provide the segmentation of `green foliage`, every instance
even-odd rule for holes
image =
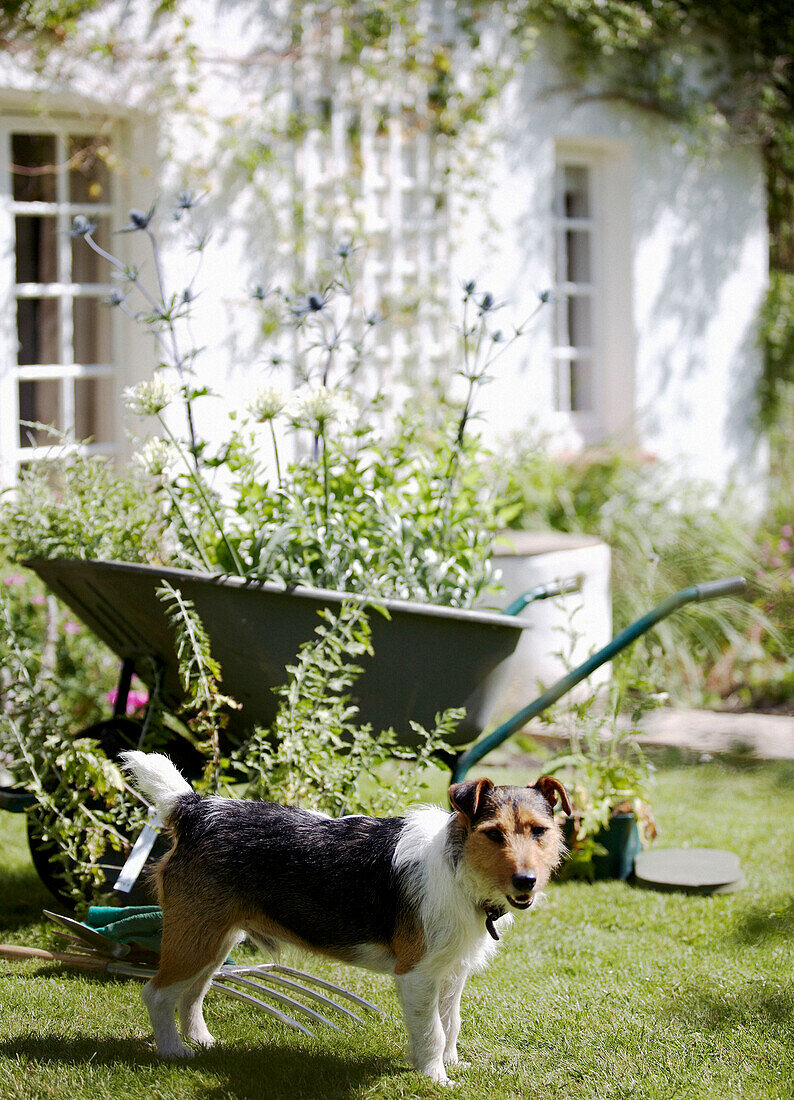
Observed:
[[[362,435],[354,448],[343,442],[325,441],[325,474],[312,458],[302,458],[289,466],[280,485],[266,492],[264,478],[248,469],[235,485],[237,517],[242,533],[238,546],[247,574],[265,580],[458,606],[470,606],[493,579],[488,557],[499,517],[480,447],[467,441],[457,452],[457,470],[452,493],[445,478],[453,450],[447,433],[431,432],[418,437],[415,424],[402,422],[387,442]]]
[[[760,338],[764,356],[764,370],[760,384],[760,409],[763,421],[768,426],[773,425],[779,418],[785,389],[794,387],[794,272],[773,271],[770,276],[770,283],[761,314]]]
[[[175,649],[178,659],[180,679],[188,698],[180,711],[189,724],[191,740],[207,759],[205,769],[197,788],[204,793],[216,794],[220,787],[223,762],[221,755],[221,734],[228,722],[228,708],[238,708],[236,701],[220,692],[221,668],[212,655],[209,638],[193,603],[167,581],[157,591],[175,636]]]
[[[0,684],[0,759],[12,783],[34,793],[37,802],[29,812],[32,829],[42,842],[53,843],[53,859],[65,888],[77,902],[109,891],[101,860],[108,845],[117,850],[128,850],[127,833],[142,824],[142,815],[118,768],[107,758],[96,740],[75,736],[76,716],[68,709],[75,695],[74,673],[69,673],[69,662],[58,656],[63,644],[56,643],[50,655],[41,630],[20,612],[18,586],[0,587],[0,662],[5,673]],[[91,712],[83,699],[82,720]]]
[[[153,504],[149,486],[144,476],[133,469],[120,470],[105,458],[81,455],[65,444],[53,449],[52,458],[23,468],[16,488],[5,491],[0,502],[0,530],[5,551],[12,560],[58,557],[97,558],[106,560],[147,561],[157,560],[164,551],[162,542],[166,526],[165,518]]]
[[[567,704],[563,717],[568,736],[568,747],[544,763],[544,772],[560,775],[568,791],[575,810],[570,852],[562,871],[565,877],[593,878],[593,856],[605,851],[598,841],[599,834],[608,827],[615,813],[634,813],[642,825],[646,838],[656,836],[649,804],[651,785],[651,766],[637,741],[635,724],[641,712],[657,705],[660,699],[644,689],[641,706],[635,710],[628,724],[625,719],[628,700],[620,686],[613,684],[606,693],[601,692],[579,701]],[[552,724],[556,717],[547,713],[543,720]]]
[[[272,730],[257,729],[236,755],[236,765],[246,780],[246,795],[300,806],[337,816],[354,813],[398,813],[418,798],[425,787],[425,774],[438,753],[450,751],[445,740],[463,713],[451,710],[437,717],[435,730],[429,732],[412,722],[416,743],[412,748],[400,744],[392,731],[375,732],[370,725],[359,725],[350,693],[363,669],[354,662],[372,654],[369,623],[362,604],[348,602],[335,614],[326,610],[313,638],[300,647],[296,664],[287,668],[290,681],[276,692],[282,698]]]
[[[11,38],[23,39],[27,38],[38,39],[44,37],[56,45],[77,31],[81,17],[99,8],[101,0],[9,0],[3,4],[0,14],[0,35]]]
[[[70,717],[74,729],[88,726],[99,720],[107,704],[106,696],[115,684],[117,673],[117,660],[88,629],[78,622],[51,596],[46,595],[44,586],[33,573],[0,559],[0,595],[3,604],[4,628],[0,633],[0,666],[9,668],[13,652],[26,654],[26,668],[33,679],[42,669],[58,683],[60,709]]]

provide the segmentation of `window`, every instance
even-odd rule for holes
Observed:
[[[594,414],[596,410],[596,319],[598,301],[596,279],[597,232],[594,166],[588,162],[565,160],[556,169],[554,222],[555,244],[555,324],[553,354],[553,399],[556,412],[571,414]]]
[[[10,296],[8,313],[13,319],[5,334],[2,374],[2,413],[0,417],[0,452],[12,478],[21,463],[47,454],[54,438],[46,428],[49,424],[77,440],[89,440],[88,449],[109,454],[116,448],[115,406],[116,386],[111,312],[103,302],[110,289],[107,267],[83,241],[69,236],[74,215],[85,214],[97,225],[94,237],[101,246],[109,248],[114,212],[111,175],[107,166],[108,139],[79,125],[41,128],[29,121],[6,123],[1,136],[6,148],[3,156],[6,240],[1,242],[11,270],[1,279]]]

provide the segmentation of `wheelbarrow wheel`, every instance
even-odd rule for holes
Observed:
[[[53,840],[44,838],[42,822],[35,816],[35,810],[28,814],[28,841],[32,862],[42,882],[64,907],[72,911],[77,907],[79,899],[72,895],[63,876],[58,856],[59,848]],[[101,864],[105,884],[99,889],[104,893],[110,893],[126,858],[126,854],[108,847],[102,855]],[[156,904],[155,889],[144,873],[131,891],[124,895],[118,904],[141,905]],[[156,859],[165,854],[168,844],[159,837],[149,859]],[[89,891],[82,900],[89,903],[95,901]]]
[[[45,838],[46,827],[33,806],[28,812],[27,833],[32,862],[42,882],[64,906],[73,910],[79,901],[71,893],[64,878],[58,858],[59,847],[51,838]],[[124,749],[138,747],[141,731],[141,722],[118,716],[98,723],[81,731],[80,736],[95,739],[110,759],[116,760]],[[103,892],[111,892],[127,855],[108,846],[102,856],[101,865],[104,873]],[[153,887],[148,885],[143,874],[134,889],[124,896],[126,905],[147,905],[155,902]],[[151,855],[156,858],[167,850],[168,844],[159,838]],[[184,750],[171,755],[187,757],[185,763],[192,763],[192,754],[197,755],[192,746],[186,743],[187,754]],[[91,901],[91,897],[87,896],[82,900]]]

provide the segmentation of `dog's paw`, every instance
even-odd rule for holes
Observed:
[[[425,1066],[418,1066],[419,1071],[435,1083],[446,1086],[451,1086],[455,1084],[449,1080],[443,1062],[435,1062]]]
[[[458,1053],[457,1046],[449,1047],[444,1053],[443,1058],[444,1064],[449,1067],[453,1066],[464,1069],[470,1068],[471,1063],[460,1059]]]
[[[180,1047],[175,1046],[164,1049],[159,1049],[158,1052],[162,1059],[170,1061],[190,1059],[194,1057],[196,1052],[185,1046],[180,1044]]]
[[[201,1048],[206,1049],[213,1047],[216,1043],[215,1037],[208,1031],[201,1032],[203,1033],[192,1035],[186,1035],[185,1038],[194,1043]]]

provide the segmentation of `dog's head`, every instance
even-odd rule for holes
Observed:
[[[486,778],[454,784],[449,791],[450,804],[457,813],[463,834],[462,843],[464,858],[487,892],[489,900],[504,899],[513,909],[526,909],[531,905],[536,892],[541,891],[560,862],[565,849],[560,828],[554,821],[554,810],[558,797],[566,814],[571,812],[570,802],[562,784],[554,777],[544,776],[528,787],[496,786]]]

